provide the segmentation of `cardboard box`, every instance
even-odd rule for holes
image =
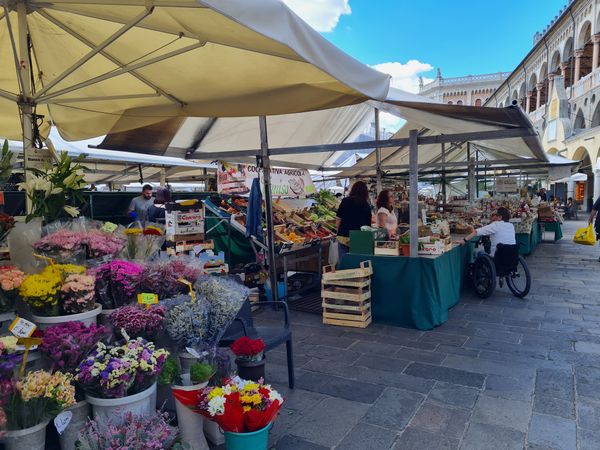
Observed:
[[[202,210],[166,212],[165,216],[166,228],[166,235],[186,235],[204,233],[204,214]]]

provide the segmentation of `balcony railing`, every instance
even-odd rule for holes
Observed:
[[[429,83],[423,86],[423,90],[433,87],[442,86],[459,85],[472,83],[477,82],[492,81],[496,81],[501,82],[507,79],[511,74],[511,72],[499,72],[499,73],[476,75],[472,75],[460,77],[446,78],[436,79]]]
[[[543,118],[545,111],[545,105],[542,105],[534,111],[529,113],[530,120],[531,120],[533,124],[535,124],[540,121],[544,119]]]
[[[573,96],[576,98],[582,96],[598,84],[597,82],[599,73],[598,72],[600,71],[596,71],[589,74],[582,78],[576,83],[574,84],[573,89]]]

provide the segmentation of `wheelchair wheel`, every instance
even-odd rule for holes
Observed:
[[[496,273],[494,261],[489,255],[479,255],[473,265],[473,280],[476,293],[482,299],[488,298],[494,291],[496,287]]]
[[[521,298],[525,297],[529,292],[531,285],[531,276],[525,260],[521,255],[519,257],[516,268],[510,272],[510,273],[506,278],[507,285],[514,296]]]

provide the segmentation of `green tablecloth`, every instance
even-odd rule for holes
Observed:
[[[537,246],[541,241],[542,237],[541,230],[539,222],[535,220],[532,225],[531,232],[527,234],[523,233],[516,233],[516,240],[517,244],[522,244],[519,248],[520,254],[527,255],[531,254]]]
[[[440,325],[448,319],[448,310],[458,303],[468,257],[473,248],[468,245],[456,247],[450,251],[436,258],[424,257],[415,258],[351,254],[344,255],[341,260],[341,269],[357,268],[361,261],[372,260],[373,272],[371,283],[371,299],[373,322],[428,330]]]
[[[558,241],[559,240],[563,237],[561,224],[558,222],[543,222],[544,228],[545,231],[554,232],[554,241]]]

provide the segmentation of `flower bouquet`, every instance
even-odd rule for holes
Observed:
[[[140,278],[143,270],[143,266],[129,261],[119,260],[113,260],[113,261],[103,264],[92,270],[96,277],[96,295],[99,302],[106,309],[114,309],[124,305],[133,303],[139,288]]]
[[[45,330],[39,350],[51,360],[51,370],[61,370],[67,372],[74,372],[89,353],[96,348],[96,344],[100,341],[105,332],[105,327],[93,324],[86,326],[81,322],[77,321],[73,321],[49,327]]]
[[[30,372],[20,381],[3,381],[0,392],[0,404],[6,414],[6,423],[8,431],[4,439],[5,449],[10,450],[15,450],[27,448],[44,448],[45,442],[45,428],[48,421],[66,408],[75,403],[75,388],[71,383],[72,375],[59,372],[52,373],[40,370],[34,372]]]
[[[225,432],[227,441],[227,433],[249,433],[261,430],[267,430],[275,419],[284,401],[278,392],[270,386],[234,377],[221,386],[206,387],[198,393],[180,390],[174,390],[175,398],[210,420],[215,421]]]
[[[164,232],[158,225],[149,225],[144,228],[129,228],[123,231],[126,237],[125,256],[126,258],[134,260],[148,260],[159,251],[165,240]]]
[[[113,257],[123,249],[124,241],[113,234],[96,229],[81,231],[82,230],[60,229],[59,230],[48,234],[38,241],[33,244],[35,250],[60,262],[76,258],[80,255],[85,259],[91,259],[107,257]]]
[[[100,398],[120,398],[144,391],[154,383],[169,353],[165,350],[155,348],[154,344],[138,337],[121,345],[108,346],[99,341],[95,349],[82,361],[77,369],[76,379],[89,395]]]
[[[264,379],[265,367],[265,357],[264,355],[265,345],[262,339],[252,339],[246,336],[242,336],[231,344],[230,348],[236,356],[236,363],[239,376],[245,379],[256,381]]]
[[[72,274],[67,276],[60,290],[60,295],[62,302],[62,309],[65,314],[78,314],[84,312],[90,311],[96,308],[95,299],[95,276],[91,275],[77,274]]]
[[[194,346],[200,344],[208,326],[208,304],[200,299],[192,302],[191,298],[187,295],[180,295],[174,298],[170,299],[163,302],[167,309],[165,314],[167,334],[177,343],[182,346]]]
[[[23,272],[12,266],[0,267],[0,314],[12,311],[14,308],[15,302],[18,296],[18,291],[25,276]]]
[[[151,292],[158,294],[160,300],[170,298],[180,294],[187,293],[189,290],[187,286],[179,280],[182,279],[194,284],[201,273],[201,268],[199,263],[193,258],[172,258],[174,259],[160,260],[156,261],[147,265],[141,277],[141,285],[142,291]]]
[[[123,329],[129,337],[141,337],[152,340],[164,331],[165,325],[165,314],[166,308],[161,305],[157,305],[147,308],[136,305],[130,305],[121,307],[112,312],[108,319],[112,325],[116,333]]]
[[[131,413],[126,413],[121,424],[115,424],[105,419],[100,418],[88,421],[85,428],[81,430],[76,446],[77,450],[184,450],[181,444],[177,442],[178,429],[169,425],[169,418],[167,413],[157,412],[149,416],[137,416]]]

